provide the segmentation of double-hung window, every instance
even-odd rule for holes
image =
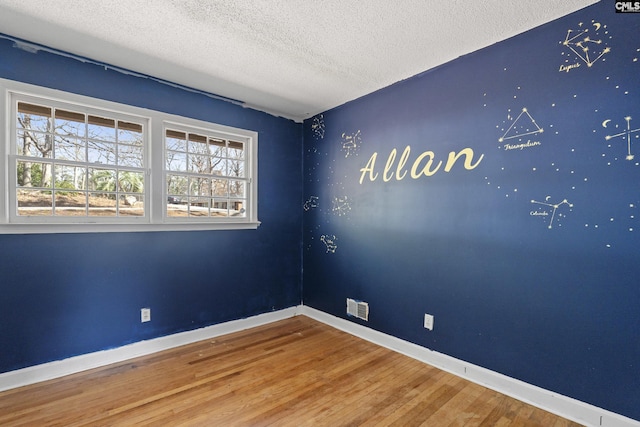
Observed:
[[[0,175],[0,233],[51,232],[194,230],[225,228],[257,228],[257,132],[250,131],[46,89],[0,79],[0,90],[6,101],[0,105],[0,121],[5,137],[0,146],[0,156],[4,171]]]
[[[76,223],[97,222],[106,222],[123,218],[130,219],[147,217],[146,200],[146,156],[147,121],[137,117],[25,96],[13,96],[12,115],[15,127],[11,136],[10,187],[10,222],[72,222]]]
[[[166,180],[168,199],[166,214],[168,218],[180,218],[185,217],[194,218],[245,217],[247,213],[247,187],[250,182],[246,173],[245,148],[248,142],[237,137],[231,138],[225,134],[166,123],[165,128],[165,154]]]

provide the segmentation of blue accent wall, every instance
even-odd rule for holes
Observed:
[[[546,389],[640,420],[640,20],[636,14],[616,14],[612,1],[600,3],[311,118],[304,123],[304,304]],[[346,316],[347,297],[370,303],[369,322]],[[434,331],[423,329],[424,313],[435,315]]]
[[[0,235],[0,373],[37,364],[124,345],[130,343],[298,305],[301,301],[302,153],[302,125],[207,96],[43,51],[34,54],[15,48],[10,40],[0,38],[0,77],[216,123],[257,131],[259,135],[259,219],[263,222],[257,230],[226,231],[22,235]],[[141,307],[151,307],[152,321],[143,325],[140,321]]]
[[[259,132],[259,229],[236,231],[20,235],[0,235],[0,373],[292,306],[301,303],[549,390],[640,420],[640,65],[640,21],[635,14],[615,14],[612,2],[600,3],[312,118],[302,125],[207,96],[46,52],[29,53],[0,38],[0,77]],[[367,301],[371,310],[368,322],[346,316],[346,297]],[[422,328],[425,312],[436,316],[433,332]],[[141,325],[139,309],[152,307],[152,321]]]

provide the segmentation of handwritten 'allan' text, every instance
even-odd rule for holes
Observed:
[[[431,176],[438,172],[441,167],[443,162],[439,161],[434,165],[435,153],[432,151],[424,151],[414,160],[410,169],[407,169],[407,163],[409,159],[411,148],[407,145],[401,155],[396,166],[397,149],[393,148],[388,157],[382,174],[382,178],[385,183],[394,179],[398,181],[403,180],[409,172],[412,179],[417,179],[423,176]],[[463,167],[467,170],[475,169],[480,163],[485,155],[482,153],[474,164],[474,151],[470,148],[465,148],[457,152],[453,151],[449,153],[444,169],[445,172],[450,172],[454,165],[460,158],[464,157]],[[359,183],[362,184],[366,177],[373,182],[378,178],[379,174],[376,170],[376,164],[378,153],[374,152],[369,159],[365,167],[360,169],[361,175]]]

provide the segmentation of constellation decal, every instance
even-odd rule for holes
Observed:
[[[544,133],[544,129],[539,126],[529,112],[527,108],[523,108],[519,115],[514,120],[509,112],[507,116],[507,122],[512,120],[511,124],[504,133],[498,140],[501,143],[507,140],[517,139],[520,143],[523,137]],[[521,144],[513,144],[505,143],[504,146],[505,150],[519,149],[528,148],[534,146],[541,145],[540,141],[533,141],[529,140],[525,143]]]
[[[320,239],[326,246],[326,253],[335,253],[337,248],[336,240],[337,240],[336,236],[334,235],[321,235]]]
[[[628,116],[624,118],[627,123],[627,130],[613,135],[609,135],[605,136],[605,140],[609,140],[618,137],[622,136],[626,136],[627,144],[627,153],[626,160],[633,160],[634,156],[631,152],[631,134],[636,132],[640,132],[640,128],[634,129],[632,131],[630,124],[632,117]],[[608,119],[602,122],[602,127],[607,128],[608,123],[612,120]],[[640,133],[634,137],[637,139],[640,137]]]
[[[318,203],[319,197],[317,196],[311,196],[303,205],[303,209],[306,211],[310,211],[308,210],[316,208],[318,207]]]
[[[325,126],[323,114],[314,117],[312,122],[311,127],[312,132],[315,139],[322,139],[324,138],[325,130]]]
[[[564,41],[562,41],[562,45],[571,50],[576,57],[577,63],[570,65],[564,65],[560,67],[559,71],[569,72],[572,69],[580,67],[580,60],[589,67],[602,58],[611,51],[611,48],[602,43],[606,43],[600,34],[603,30],[605,35],[609,33],[606,30],[607,26],[592,20],[593,29],[589,27],[582,28],[584,24],[582,22],[577,25],[581,28],[575,30],[569,29]],[[593,35],[589,36],[590,30]],[[604,47],[600,50],[600,46]]]
[[[502,123],[495,123],[495,140],[502,140],[502,144],[496,144],[496,149],[503,151],[520,151],[524,161],[514,162],[506,157],[494,158],[498,160],[484,178],[485,184],[507,200],[518,202],[529,202],[535,193],[525,196],[531,189],[530,184],[538,182],[541,174],[546,179],[552,175],[558,180],[571,183],[568,191],[575,191],[590,184],[585,170],[573,168],[576,155],[581,151],[573,147],[568,147],[569,153],[556,161],[546,162],[547,156],[526,156],[523,150],[528,149],[542,148],[547,139],[555,142],[555,136],[560,134],[558,127],[551,120],[553,115],[549,114],[544,123],[537,123],[539,109],[547,109],[551,111],[566,101],[577,102],[577,97],[570,93],[557,96],[561,99],[549,99],[548,105],[534,108],[522,108],[528,107],[523,99],[530,97],[537,89],[516,85],[512,94],[514,99],[520,99],[518,106],[507,108]],[[492,97],[491,93],[485,92],[482,96],[480,105],[486,108],[505,98],[503,94],[499,100]],[[546,214],[541,212],[531,212],[546,223],[551,213],[550,209]],[[522,177],[523,181],[513,182],[515,176]],[[571,193],[561,195],[573,200]],[[556,150],[565,150],[565,146],[558,146]],[[597,124],[604,118],[599,114]],[[554,219],[553,228],[559,226]],[[542,211],[542,206],[534,209]],[[540,200],[544,200],[544,194]]]
[[[362,143],[361,135],[361,131],[359,130],[353,134],[349,134],[343,133],[342,136],[342,150],[345,151],[345,159],[351,155],[356,155],[356,153],[360,147]]]
[[[570,209],[574,206],[567,199],[563,199],[561,202],[554,204],[549,202],[551,196],[547,196],[544,202],[541,201],[531,200],[531,203],[545,206],[552,209],[550,214],[548,210],[543,210],[531,211],[530,214],[532,216],[539,216],[546,217],[550,216],[549,221],[548,227],[550,230],[553,226],[553,221],[565,216],[559,212],[556,218],[557,210],[563,205],[567,205]]]
[[[498,64],[494,70],[497,75],[504,73],[505,82],[513,82],[510,89],[503,87],[494,93],[489,87],[475,96],[476,107],[489,116],[497,117],[493,126],[494,146],[502,155],[488,158],[484,174],[484,188],[496,203],[509,203],[510,209],[518,209],[523,219],[527,215],[531,227],[538,228],[539,233],[547,235],[565,231],[570,227],[571,231],[589,237],[589,243],[603,250],[637,244],[637,234],[640,230],[640,195],[630,187],[623,185],[613,194],[607,194],[607,201],[596,208],[585,205],[586,201],[596,190],[603,179],[615,179],[614,167],[605,172],[605,166],[624,165],[624,179],[636,177],[640,167],[640,118],[634,108],[623,106],[633,101],[625,98],[619,109],[606,111],[603,104],[585,108],[586,87],[578,85],[573,89],[555,92],[543,100],[537,94],[538,88],[521,81],[520,71]],[[613,58],[617,63],[624,58],[631,71],[640,65],[640,45],[633,46],[628,54],[617,56],[618,49],[609,36],[601,32],[604,40],[614,49],[589,68],[568,48],[560,45],[570,24],[564,28],[560,27],[561,37],[555,36],[564,66],[579,62],[581,68],[568,73],[596,73],[593,77],[618,96],[627,98],[638,95],[632,81],[621,79],[616,70],[607,71]],[[589,123],[589,130],[600,147],[580,143],[582,139],[567,135],[567,130],[578,127],[561,119],[565,116],[556,110],[567,110],[573,108],[584,109],[583,123]],[[524,112],[508,134],[508,130],[523,108],[527,107],[529,113],[544,130],[539,134],[507,139],[515,134],[517,126],[530,120]],[[537,130],[534,124],[528,124],[529,131],[518,130],[522,134]],[[591,161],[599,161],[597,172],[591,167]],[[630,161],[624,159],[629,152],[636,157]],[[543,143],[538,147],[531,146],[536,140]],[[596,59],[591,45],[590,60]],[[587,33],[594,39],[594,27]],[[619,211],[630,205],[636,206],[623,212]],[[631,116],[635,120],[626,121],[624,116]],[[578,28],[576,20],[572,28]],[[591,17],[584,25],[590,24]],[[533,151],[526,150],[530,145]]]
[[[332,202],[332,211],[339,216],[347,215],[347,213],[351,210],[351,206],[347,196],[342,197],[335,197]]]

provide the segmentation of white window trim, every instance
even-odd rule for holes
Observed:
[[[258,170],[257,166],[258,132],[236,128],[103,100],[4,79],[0,79],[0,94],[5,102],[0,102],[0,215],[0,234],[128,232],[182,231],[248,229],[256,229],[260,224],[257,213]],[[146,120],[148,133],[145,149],[147,157],[147,180],[145,192],[145,218],[133,218],[127,221],[91,223],[73,223],[45,220],[30,218],[28,222],[13,222],[9,211],[11,204],[9,199],[11,192],[9,187],[13,181],[10,177],[12,159],[10,159],[12,135],[11,130],[15,125],[11,105],[12,93],[43,98],[55,102],[75,104],[83,107],[100,109],[109,112],[132,115]],[[166,183],[164,177],[165,146],[164,137],[164,128],[167,123],[202,129],[245,141],[246,172],[249,179],[246,196],[249,205],[244,218],[228,217],[194,221],[186,219],[180,220],[166,217]]]

